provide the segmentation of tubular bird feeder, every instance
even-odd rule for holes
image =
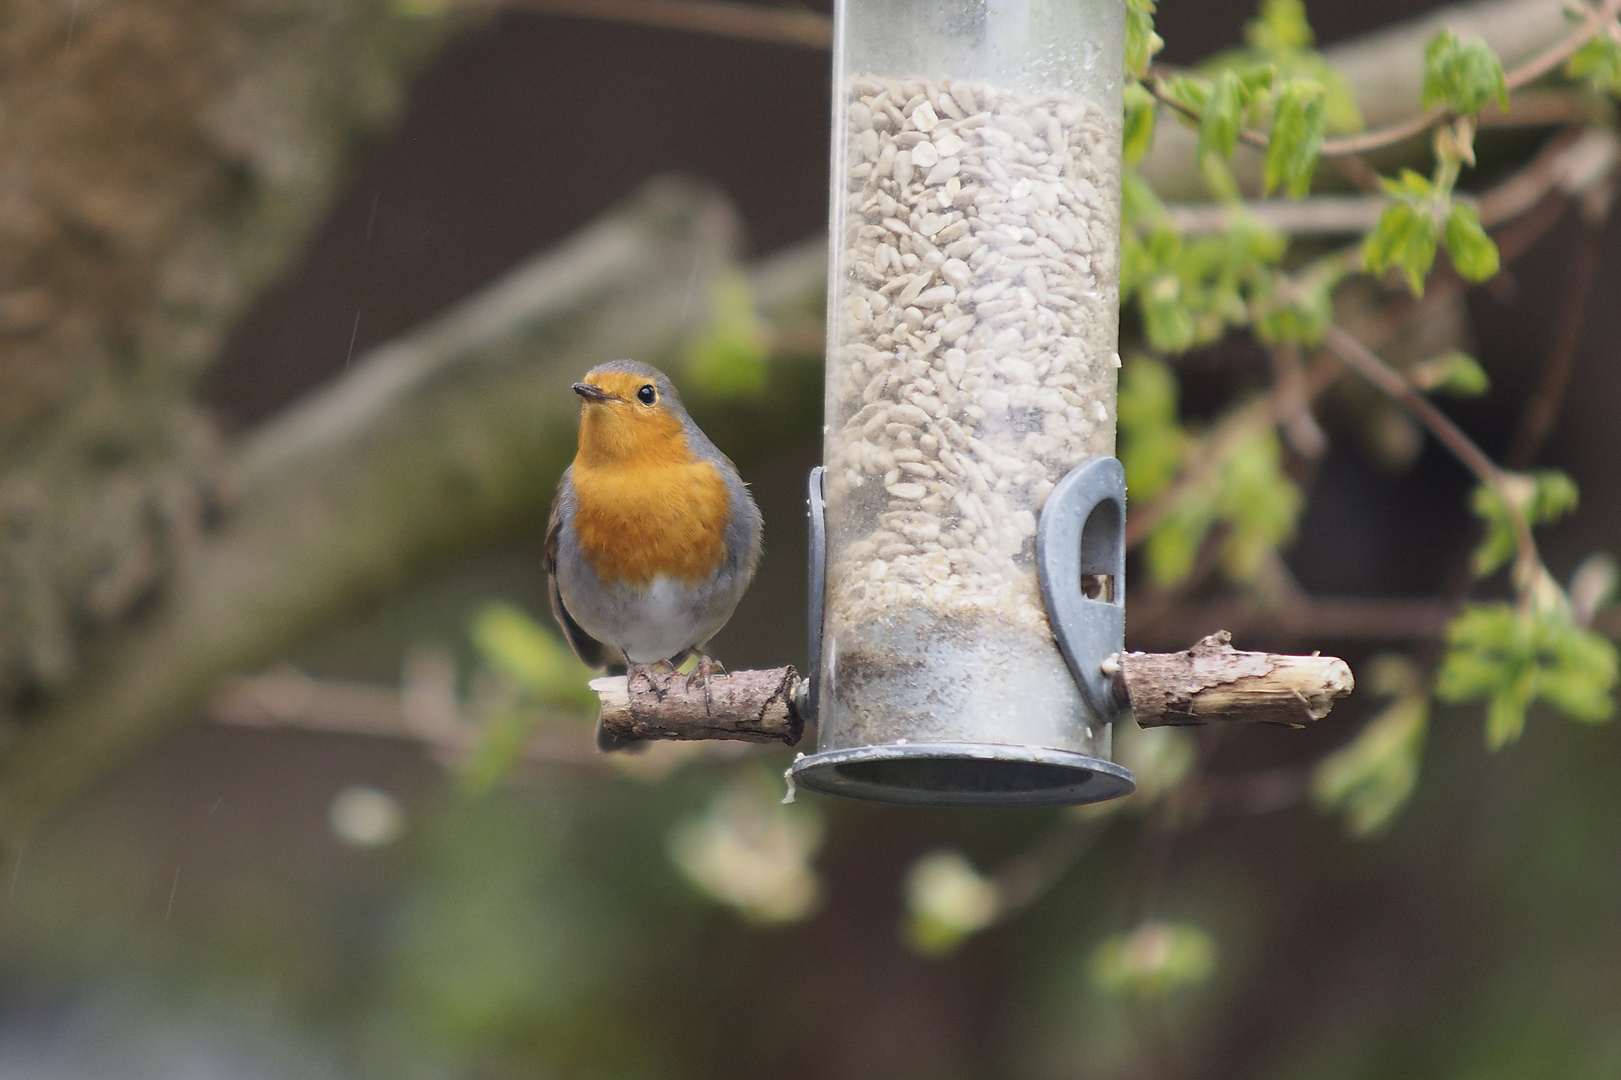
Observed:
[[[1131,773],[1110,761],[1110,724],[1120,709],[1100,665],[1123,649],[1124,473],[1114,458],[1124,0],[842,0],[836,5],[825,469],[813,481],[812,514],[825,507],[825,576],[811,685],[820,732],[818,752],[795,763],[793,777],[808,788],[890,801],[964,805],[1033,805],[1104,800],[1133,790]]]
[[[598,680],[605,728],[620,738],[730,738],[797,743],[808,719],[818,724],[818,750],[793,762],[791,778],[808,789],[891,802],[967,806],[1057,805],[1105,800],[1134,790],[1131,772],[1111,760],[1111,724],[1130,712],[1142,726],[1245,720],[1299,725],[1322,717],[1353,682],[1342,660],[1236,652],[1221,633],[1177,654],[1124,653],[1125,478],[1115,454],[1125,0],[836,0],[824,465],[811,473],[810,669],[737,672],[699,686],[672,674]]]

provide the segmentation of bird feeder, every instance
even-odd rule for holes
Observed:
[[[824,464],[811,475],[810,671],[787,667],[693,680],[670,671],[598,679],[603,728],[617,739],[731,739],[798,744],[808,720],[818,724],[818,751],[793,762],[791,778],[807,789],[892,802],[968,806],[1035,806],[1103,801],[1134,790],[1132,774],[1111,761],[1111,723],[1129,713],[1142,727],[1240,721],[1300,726],[1323,717],[1354,682],[1340,659],[1237,652],[1223,631],[1180,653],[1124,653],[1124,476],[1115,449],[1123,64],[1125,0],[836,0],[834,27],[833,129]]]
[[[795,763],[794,779],[808,788],[887,801],[955,805],[1040,805],[1105,800],[1133,790],[1131,773],[1110,761],[1110,723],[1119,708],[1101,667],[1123,648],[1124,473],[1115,459],[1124,0],[839,0],[835,8],[830,272],[824,468],[812,484],[813,529],[825,529],[823,571],[811,688],[819,729],[819,751]]]

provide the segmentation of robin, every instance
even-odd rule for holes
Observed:
[[[650,365],[624,359],[595,366],[572,388],[583,400],[577,455],[559,482],[544,543],[552,611],[577,656],[598,671],[623,661],[632,677],[642,665],[677,664],[696,652],[704,679],[716,667],[701,648],[728,621],[754,573],[761,549],[762,516],[733,464],[692,421],[668,377]],[[597,741],[606,750],[618,745],[599,728]]]

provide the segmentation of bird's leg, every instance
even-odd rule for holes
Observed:
[[[668,657],[649,664],[641,664],[630,662],[627,656],[627,688],[639,676],[645,680],[651,689],[658,693],[658,685],[653,676],[654,672],[663,669],[673,675],[678,670]],[[664,694],[660,693],[658,697],[662,700]]]
[[[695,680],[701,680],[704,690],[707,716],[711,711],[712,705],[710,678],[717,672],[724,676],[728,673],[722,664],[702,652],[697,652],[698,662],[686,677],[689,691]]]

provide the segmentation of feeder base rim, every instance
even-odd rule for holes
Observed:
[[[791,768],[793,783],[818,792],[897,804],[966,807],[1028,807],[1074,805],[1103,801],[1131,793],[1136,787],[1131,772],[1119,764],[1078,752],[1032,745],[954,742],[900,743],[829,750],[799,758]]]

